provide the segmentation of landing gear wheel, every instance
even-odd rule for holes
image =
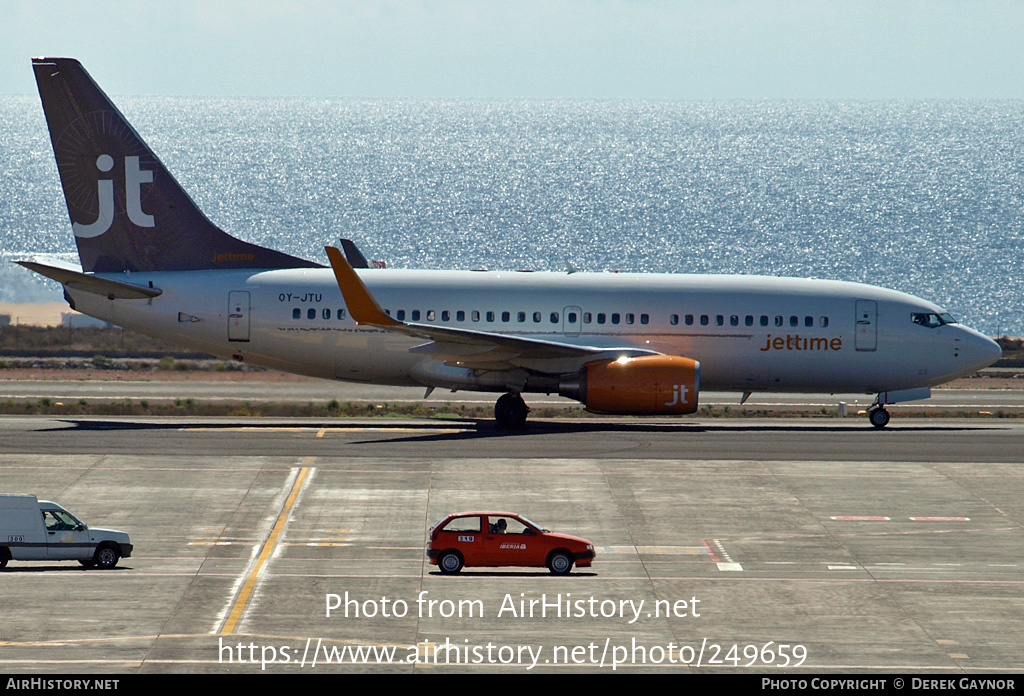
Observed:
[[[875,428],[884,428],[889,423],[890,415],[888,411],[883,408],[879,407],[873,409],[868,412],[868,416],[871,423]]]
[[[454,574],[459,572],[463,566],[463,559],[457,552],[451,551],[447,551],[442,554],[438,560],[438,566],[443,574]]]
[[[548,567],[551,573],[558,575],[567,575],[571,570],[574,563],[570,555],[564,552],[560,551],[553,554],[548,560]]]
[[[495,417],[498,427],[502,429],[509,430],[522,428],[525,423],[529,410],[520,394],[509,393],[500,397],[495,406]]]

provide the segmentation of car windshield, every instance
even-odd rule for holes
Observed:
[[[538,530],[544,531],[548,531],[539,525],[530,520],[524,516],[521,515],[519,516],[522,521]]]

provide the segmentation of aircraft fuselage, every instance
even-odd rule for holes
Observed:
[[[701,389],[724,391],[875,392],[933,386],[970,373],[994,359],[991,340],[955,322],[930,327],[911,319],[916,315],[941,315],[944,310],[927,301],[899,292],[858,283],[792,278],[658,274],[360,270],[359,275],[383,309],[400,320],[595,347],[620,348],[626,346],[697,359],[701,365]],[[483,371],[444,366],[410,349],[426,341],[354,322],[330,269],[287,269],[159,272],[97,275],[144,286],[150,283],[164,292],[154,299],[106,299],[94,293],[69,290],[79,311],[220,357],[309,376],[357,382],[504,391],[506,384],[488,381]],[[550,383],[531,382],[522,391],[551,391]]]

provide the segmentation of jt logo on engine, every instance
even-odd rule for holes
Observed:
[[[152,170],[140,170],[139,156],[126,156],[124,160],[125,172],[125,205],[129,220],[138,227],[150,228],[155,226],[154,217],[143,212],[141,201],[141,185],[153,183],[154,177]],[[114,191],[114,179],[99,179],[97,189],[99,212],[95,221],[87,224],[73,222],[73,232],[79,238],[97,237],[109,230],[113,222],[115,212]],[[106,173],[114,168],[114,158],[107,154],[101,154],[96,161],[96,166],[99,171]]]
[[[671,407],[680,404],[688,404],[687,397],[688,389],[686,385],[673,385],[673,400],[670,402],[665,402],[665,406]]]

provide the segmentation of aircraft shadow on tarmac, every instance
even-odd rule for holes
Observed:
[[[449,439],[461,439],[467,437],[524,437],[540,435],[598,432],[650,433],[761,432],[840,433],[863,432],[893,433],[902,430],[945,432],[968,430],[1003,430],[1001,426],[990,425],[922,424],[917,422],[908,427],[897,424],[883,430],[847,421],[833,425],[823,423],[808,426],[806,421],[766,424],[762,423],[745,425],[740,421],[710,424],[706,421],[664,423],[620,421],[529,421],[521,428],[514,430],[502,430],[490,419],[466,419],[409,423],[398,420],[365,421],[351,422],[343,420],[335,421],[237,421],[208,423],[163,421],[158,423],[128,420],[109,421],[92,419],[85,421],[59,418],[60,427],[42,428],[38,432],[68,431],[67,423],[80,431],[185,431],[195,428],[206,430],[236,430],[240,428],[271,431],[283,428],[340,428],[387,432],[399,428],[404,431],[417,430],[423,433],[411,439],[418,439],[432,434]],[[453,433],[452,428],[460,428],[461,432]]]
[[[922,424],[918,420],[909,429],[896,424],[880,431],[866,422],[862,424],[850,421],[809,424],[805,421],[748,424],[735,420],[710,423],[703,421],[676,422],[580,420],[529,421],[520,429],[509,430],[501,429],[491,419],[458,419],[428,422],[385,419],[378,421],[282,421],[278,420],[213,422],[171,421],[150,422],[133,420],[60,419],[61,426],[40,429],[40,432],[72,430],[82,432],[115,431],[186,432],[191,428],[201,428],[206,431],[246,429],[271,431],[285,428],[357,428],[370,434],[377,430],[381,436],[350,441],[355,444],[473,440],[483,438],[523,438],[551,435],[575,435],[591,432],[694,434],[707,433],[828,433],[837,434],[874,433],[874,437],[885,437],[886,433],[898,436],[901,430],[919,432],[949,432],[1005,429],[1001,426],[988,424],[963,425],[946,423]],[[400,428],[405,436],[395,437],[394,431]]]

